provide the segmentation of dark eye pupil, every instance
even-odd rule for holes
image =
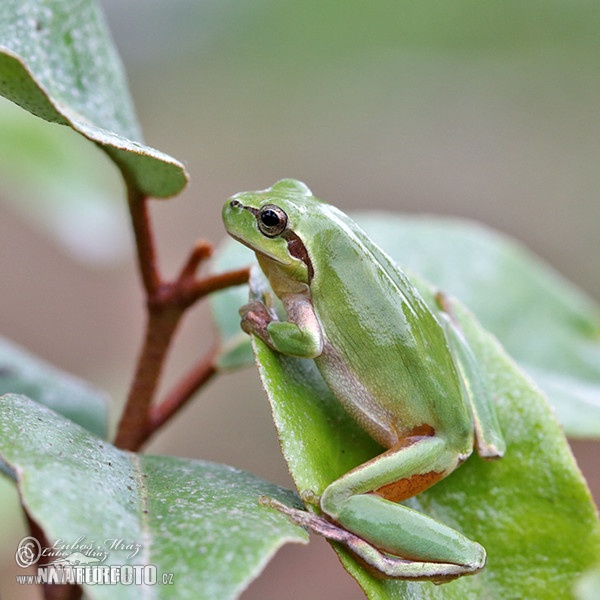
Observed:
[[[278,225],[280,221],[280,217],[273,209],[268,209],[261,213],[261,219],[265,226],[270,227],[274,227]]]
[[[280,207],[273,205],[267,205],[261,208],[257,216],[258,226],[261,232],[268,237],[275,237],[280,235],[287,228],[287,215]]]

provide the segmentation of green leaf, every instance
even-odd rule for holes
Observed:
[[[363,213],[355,218],[374,241],[384,249],[401,266],[424,277],[439,288],[457,297],[473,311],[484,327],[499,339],[512,357],[532,376],[549,397],[567,434],[571,437],[600,437],[600,307],[574,286],[512,239],[473,222],[437,217],[412,217],[404,215]],[[233,340],[232,325],[238,325],[237,308],[248,301],[241,287],[234,292],[226,291],[228,299],[214,309],[224,340]],[[235,242],[224,244],[217,261],[221,270],[252,262],[248,250]]]
[[[167,197],[178,193],[187,184],[187,174],[182,164],[165,154],[140,143],[142,137],[128,92],[121,63],[111,41],[103,16],[94,0],[3,0],[3,15],[0,25],[0,94],[34,114],[48,121],[68,126],[100,146],[119,167],[128,183],[141,193],[157,197]]]
[[[0,180],[2,184],[1,201],[7,203],[15,212],[24,217],[45,235],[49,235],[72,258],[87,265],[106,266],[130,256],[130,234],[125,206],[122,200],[122,183],[112,163],[104,159],[96,148],[79,136],[75,136],[67,128],[55,126],[36,118],[0,97]]]
[[[159,580],[163,574],[173,573],[173,584],[140,588],[136,585],[85,586],[87,595],[95,599],[138,599],[143,590],[145,598],[168,599],[235,598],[259,572],[279,546],[288,541],[306,542],[306,533],[281,516],[258,504],[259,496],[268,495],[293,504],[299,503],[295,495],[246,473],[223,465],[164,456],[145,456],[121,451],[47,409],[21,396],[7,395],[0,398],[0,455],[17,474],[19,491],[25,508],[52,541],[87,544],[108,554],[102,565],[155,565]],[[108,540],[122,540],[123,544],[141,545],[138,554],[132,557],[129,549],[114,548]]]
[[[419,583],[374,579],[342,548],[338,550],[344,564],[371,599],[438,598],[456,599],[505,598],[569,598],[578,576],[597,561],[600,554],[600,528],[590,495],[559,426],[544,397],[508,356],[494,338],[480,327],[474,317],[454,301],[453,308],[478,359],[482,364],[497,402],[500,423],[507,442],[506,457],[489,464],[474,455],[455,472],[407,504],[463,532],[483,545],[488,553],[488,565],[482,573],[439,586],[426,582]],[[358,428],[330,394],[312,362],[280,356],[259,341],[254,342],[262,380],[269,396],[284,455],[299,490],[310,490],[318,494],[332,481],[380,451],[369,437]],[[428,296],[427,286],[420,284]]]
[[[597,600],[600,595],[600,566],[597,565],[595,568],[589,570],[581,577],[576,586],[575,591],[575,596],[577,600]]]
[[[363,214],[358,221],[368,234],[400,264],[424,277],[441,289],[456,296],[473,311],[484,327],[497,336],[508,352],[536,381],[548,395],[567,434],[572,437],[600,437],[600,307],[557,273],[515,241],[492,230],[474,223],[445,218]]]
[[[108,434],[108,396],[81,379],[62,371],[31,355],[15,344],[0,337],[0,394],[11,393],[23,394],[39,403],[48,407],[95,434],[105,438]]]

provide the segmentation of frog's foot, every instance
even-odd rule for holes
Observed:
[[[293,508],[275,499],[268,497],[260,497],[260,503],[283,513],[289,517],[292,522],[326,538],[330,541],[345,545],[375,576],[411,580],[428,580],[434,583],[443,583],[465,575],[473,574],[483,569],[485,565],[485,558],[477,567],[441,562],[434,562],[416,561],[390,555],[382,552],[362,538],[318,515],[307,511]]]
[[[238,310],[241,317],[241,327],[245,332],[250,334],[254,333],[258,335],[262,338],[266,333],[266,328],[273,320],[273,316],[267,307],[260,301],[255,300],[243,306]]]
[[[289,517],[292,522],[324,537],[330,540],[345,543],[351,537],[357,537],[344,529],[337,526],[324,518],[305,510],[297,509],[291,507],[273,498],[264,496],[259,499],[260,504],[277,510]]]

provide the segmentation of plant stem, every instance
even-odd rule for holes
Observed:
[[[161,280],[158,269],[154,239],[151,226],[148,209],[148,198],[138,192],[130,185],[128,187],[128,202],[132,225],[135,238],[138,260],[138,265],[146,293],[149,297],[155,294],[161,284]]]
[[[150,428],[149,417],[150,407],[158,385],[170,344],[182,314],[181,309],[169,309],[163,310],[154,308],[150,305],[144,341],[128,396],[127,401],[119,426],[114,444],[119,448],[134,451],[138,450],[148,437]]]
[[[180,289],[181,296],[181,300],[184,304],[189,306],[204,296],[216,291],[230,287],[243,284],[248,282],[249,274],[248,267],[210,276],[199,280],[183,282]]]
[[[188,402],[195,392],[216,373],[215,361],[216,351],[212,352],[187,374],[160,405],[152,407],[168,352],[179,323],[186,310],[205,295],[223,288],[244,283],[248,280],[248,269],[242,269],[198,279],[196,272],[202,261],[212,254],[212,246],[206,242],[198,242],[191,251],[177,278],[171,282],[164,281],[159,272],[154,241],[148,208],[148,198],[131,189],[128,194],[130,214],[137,248],[138,264],[146,295],[147,317],[144,341],[115,440],[116,447],[132,451],[139,450],[152,434],[161,427]]]

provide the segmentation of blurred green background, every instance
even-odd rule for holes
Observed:
[[[285,176],[304,180],[316,195],[347,210],[371,208],[420,213],[439,213],[476,219],[515,236],[595,298],[600,300],[600,205],[597,198],[600,187],[600,4],[590,0],[485,3],[463,0],[409,2],[405,0],[304,2],[187,0],[131,2],[102,1],[127,72],[146,142],[186,162],[193,181],[182,197],[153,204],[163,269],[173,274],[197,237],[217,242],[224,236],[219,212],[224,199],[237,191],[262,188]],[[142,333],[142,298],[127,229],[123,190],[116,172],[101,153],[70,132],[48,125],[2,103],[0,125],[24,119],[23,127],[46,128],[89,162],[97,195],[84,191],[88,171],[71,163],[73,180],[61,177],[51,202],[44,192],[50,183],[34,169],[0,168],[0,197],[3,283],[0,310],[2,333],[52,362],[109,390],[120,401],[125,394]],[[291,487],[256,372],[251,370],[218,379],[152,445],[149,451],[213,460],[244,468],[277,483]],[[361,591],[343,573],[325,543],[314,538],[309,548],[286,547],[245,595],[245,599],[297,597],[361,599]],[[168,368],[165,386],[213,343],[208,306],[202,305],[187,320]],[[15,574],[14,551],[23,531],[14,529],[8,542],[0,591],[12,598],[35,598],[35,591],[8,587]],[[600,496],[595,444],[579,442],[573,446],[596,495]],[[0,162],[22,164],[14,146],[0,143]],[[57,155],[51,148],[34,158],[24,149],[24,156],[44,162]]]

